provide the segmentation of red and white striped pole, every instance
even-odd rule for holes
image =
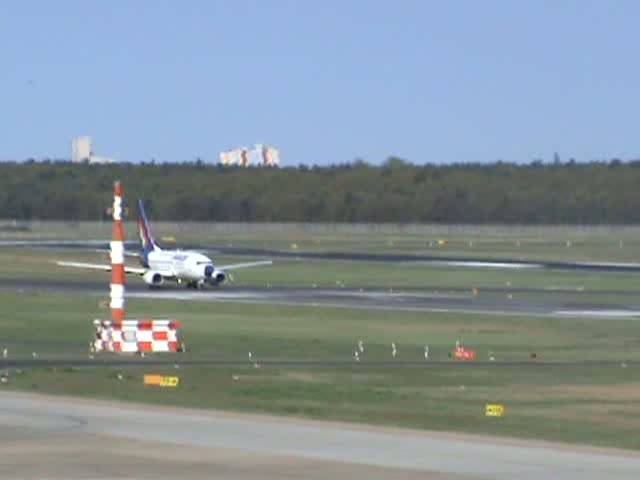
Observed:
[[[120,181],[114,182],[114,199],[112,209],[113,224],[112,231],[112,239],[110,243],[110,252],[112,268],[111,273],[110,298],[111,317],[112,321],[120,321],[124,319],[124,311],[125,303],[124,296],[125,284],[124,261],[124,232],[122,224],[122,187]]]

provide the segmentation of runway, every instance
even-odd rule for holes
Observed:
[[[0,477],[5,478],[205,478],[245,479],[252,478],[330,478],[405,479],[508,479],[537,480],[547,478],[570,480],[635,479],[640,475],[640,453],[457,434],[429,432],[292,419],[276,417],[158,407],[0,392]]]
[[[510,258],[416,254],[388,253],[368,253],[354,252],[285,250],[265,249],[212,244],[178,244],[170,247],[188,250],[208,251],[208,253],[222,255],[291,259],[308,259],[361,262],[406,263],[440,266],[478,268],[523,269],[539,268],[559,270],[570,270],[616,272],[640,272],[640,262],[582,262],[516,259]],[[72,249],[84,249],[105,251],[109,249],[109,242],[102,240],[18,240],[0,240],[0,247]],[[136,252],[140,244],[135,241],[125,241],[125,247]]]
[[[157,290],[150,290],[143,282],[130,282],[127,287],[128,298],[148,298],[190,301],[227,302],[317,307],[356,308],[381,310],[439,312],[563,318],[575,317],[604,319],[627,318],[640,318],[640,305],[635,294],[629,291],[614,291],[600,292],[624,297],[624,302],[617,300],[615,304],[593,302],[590,298],[595,292],[529,289],[484,289],[477,296],[467,289],[443,289],[399,290],[395,291],[376,288],[335,288],[238,286],[231,284],[226,284],[217,289],[191,290],[170,283]],[[103,281],[87,282],[47,279],[0,279],[0,291],[32,291],[65,292],[105,295],[105,285]]]

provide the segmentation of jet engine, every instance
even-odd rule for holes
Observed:
[[[161,285],[164,283],[164,279],[160,273],[152,271],[147,271],[143,276],[144,282],[151,287],[156,287]]]
[[[215,280],[216,284],[218,284],[222,283],[226,280],[226,276],[225,273],[219,270],[215,270],[212,278]]]
[[[205,265],[203,272],[205,281],[211,284],[216,285],[222,283],[226,280],[226,276],[224,272],[220,270],[215,269],[213,265]]]

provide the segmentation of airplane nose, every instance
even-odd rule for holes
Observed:
[[[213,274],[214,270],[214,267],[210,265],[207,265],[204,270],[204,275],[206,278],[210,278]]]

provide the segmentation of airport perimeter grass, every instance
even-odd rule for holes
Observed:
[[[134,299],[129,302],[128,316],[180,317],[184,322],[183,335],[190,349],[183,358],[246,359],[246,366],[233,367],[129,368],[50,368],[13,371],[9,383],[0,388],[128,400],[203,408],[217,408],[430,429],[462,431],[640,449],[640,384],[636,365],[621,366],[624,361],[640,360],[640,336],[637,320],[588,320],[494,317],[487,315],[463,315],[196,302],[158,301]],[[33,293],[0,293],[0,345],[8,346],[10,358],[29,357],[35,351],[39,357],[86,356],[92,318],[108,315],[91,296]],[[457,340],[477,350],[479,359],[487,360],[490,350],[498,362],[513,360],[529,361],[530,352],[536,352],[540,361],[598,359],[615,361],[615,365],[562,367],[528,366],[465,366],[453,364],[447,354]],[[358,340],[363,339],[365,351],[361,362],[339,367],[254,367],[247,356],[250,350],[256,359],[351,359]],[[180,385],[175,390],[143,387],[143,373],[162,373],[180,376]],[[367,361],[391,359],[391,342],[398,344],[397,360],[422,360],[424,367],[367,366]],[[506,403],[507,416],[497,419],[483,416],[486,402]],[[432,360],[451,361],[451,365],[429,367],[423,356],[425,343],[430,345]]]

